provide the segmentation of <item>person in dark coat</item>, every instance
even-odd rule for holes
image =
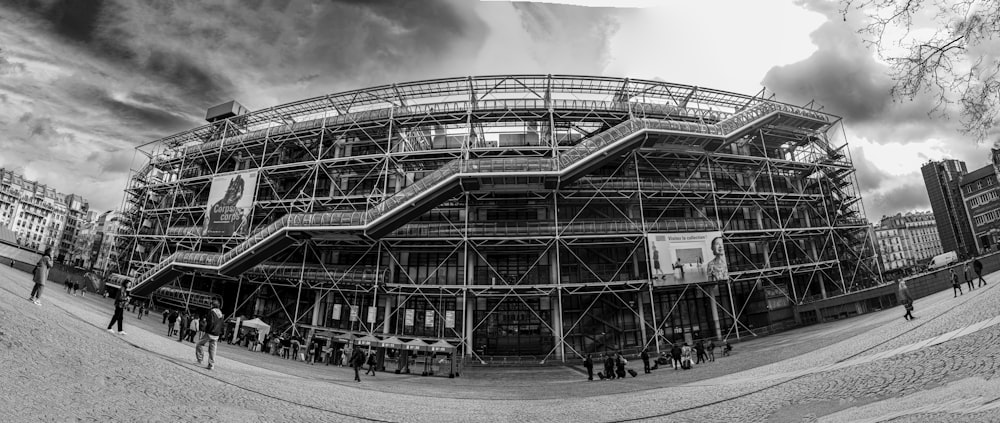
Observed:
[[[681,367],[681,360],[682,350],[678,344],[674,344],[671,349],[670,352],[672,363],[674,370],[679,370]]]
[[[605,357],[604,363],[605,375],[608,379],[616,379],[615,372],[615,363],[614,359],[609,352]]]
[[[708,358],[710,362],[715,362],[714,351],[716,347],[714,340],[710,340],[710,342],[708,346],[707,347],[707,352]]]
[[[107,329],[109,332],[113,332],[112,327],[113,324],[117,323],[118,333],[120,335],[126,335],[122,328],[123,320],[124,310],[129,300],[129,294],[130,284],[128,280],[122,283],[115,300],[115,310],[112,318],[108,325]]]
[[[355,382],[360,382],[359,370],[363,365],[365,361],[365,357],[360,347],[354,347],[349,362],[354,371],[355,377]]]
[[[976,258],[973,262],[973,268],[978,278],[979,282],[978,287],[983,287],[981,286],[987,285],[986,281],[982,278],[983,264]]]
[[[186,311],[180,315],[180,320],[179,337],[178,342],[183,342],[190,323],[190,315]]]
[[[959,294],[964,295],[958,276],[955,272],[953,268],[949,269],[950,277],[952,282],[953,290],[954,297],[958,298],[957,297]]]
[[[35,304],[41,306],[40,298],[50,270],[53,265],[53,261],[51,255],[51,246],[45,250],[43,255],[35,266],[33,273],[33,288],[30,294],[29,301],[31,301]]]
[[[705,351],[705,347],[703,341],[700,341],[695,344],[695,349],[697,358],[696,360],[696,364],[701,364],[699,363],[707,362],[707,357]]]
[[[592,359],[591,354],[587,354],[583,364],[586,369],[587,369],[588,377],[588,381],[592,381],[593,379],[593,370],[594,364]]]
[[[970,292],[974,289],[974,279],[972,271],[970,267],[970,263],[966,262],[963,267],[963,272],[966,283]]]
[[[651,372],[650,367],[650,360],[649,355],[646,349],[641,350],[640,358],[643,363],[644,369],[644,373],[648,374],[649,373]]]
[[[905,281],[899,281],[899,298],[900,302],[904,307],[906,312],[903,319],[908,320],[915,318],[911,313],[913,309],[913,298],[909,291]]]
[[[168,331],[167,337],[171,337],[174,333],[174,328],[177,321],[179,317],[178,313],[174,310],[170,310],[167,315]]]
[[[617,352],[615,357],[615,361],[617,373],[617,377],[625,379],[626,375],[625,367],[627,363],[627,361],[621,353]]]
[[[372,376],[376,376],[375,375],[377,364],[377,358],[374,352],[370,352],[367,356],[367,360],[366,364],[369,366],[365,374],[368,375],[370,371]]]

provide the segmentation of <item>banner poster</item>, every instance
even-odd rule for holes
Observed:
[[[350,306],[350,310],[349,321],[353,322],[358,320],[359,311],[357,306]]]
[[[445,328],[454,328],[455,326],[455,311],[453,310],[446,310],[445,315]]]
[[[426,310],[425,313],[425,327],[430,328],[434,327],[434,320],[435,316],[433,310]]]
[[[405,313],[404,324],[406,326],[414,326],[415,309],[405,309]]]
[[[235,235],[246,235],[248,231],[250,213],[254,199],[258,176],[257,170],[219,176],[213,178],[209,193],[205,235],[219,237],[229,237]]]
[[[654,286],[664,286],[716,281],[725,281],[729,279],[727,261],[725,255],[724,240],[720,231],[711,232],[663,233],[649,234],[647,239],[652,271],[652,282]]]
[[[339,304],[334,304],[332,310],[332,319],[335,320],[340,320],[341,318],[342,305],[338,303]]]
[[[371,324],[375,323],[377,311],[377,308],[374,306],[369,306],[366,321],[367,323]]]

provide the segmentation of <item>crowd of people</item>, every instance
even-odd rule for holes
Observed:
[[[648,374],[662,366],[670,366],[675,370],[687,370],[693,368],[695,364],[715,362],[715,351],[717,347],[713,339],[706,345],[704,340],[698,340],[693,346],[688,343],[675,343],[668,352],[661,353],[656,359],[652,360],[648,350],[644,349],[640,352],[639,357],[643,364],[643,373]],[[638,372],[627,367],[628,361],[621,352],[610,352],[604,354],[599,364],[603,364],[603,371],[599,371],[597,375],[600,380],[607,380],[622,379],[629,375],[637,378]],[[595,366],[593,354],[586,354],[583,364],[588,373],[588,380],[594,380],[593,370]],[[732,350],[732,345],[726,340],[723,344],[722,356],[728,356]]]

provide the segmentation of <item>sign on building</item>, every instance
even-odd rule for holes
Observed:
[[[244,235],[249,231],[249,217],[255,195],[255,191],[257,184],[258,170],[230,174],[213,178],[209,194],[206,224],[206,236],[227,237],[237,234]]]

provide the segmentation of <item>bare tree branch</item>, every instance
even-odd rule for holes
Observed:
[[[840,12],[845,21],[860,11],[864,25],[859,31],[866,46],[874,50],[889,66],[889,72],[895,84],[889,92],[896,100],[912,100],[920,94],[931,94],[935,101],[929,114],[945,118],[954,113],[952,105],[957,105],[963,132],[972,136],[978,142],[1000,142],[1000,53],[997,48],[982,48],[1000,39],[1000,0],[841,0]],[[928,28],[937,28],[931,35],[927,35]]]

